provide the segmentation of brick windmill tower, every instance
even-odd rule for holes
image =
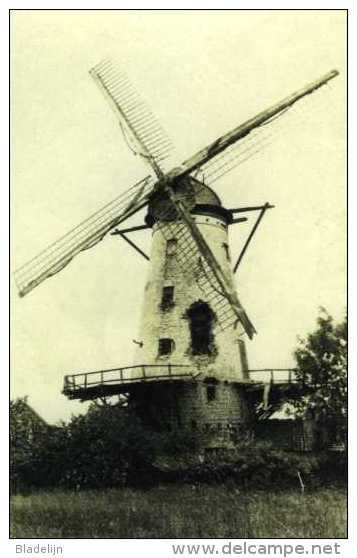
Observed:
[[[246,143],[266,124],[278,118],[302,98],[312,93],[337,75],[334,70],[237,127],[202,150],[176,168],[166,173],[164,163],[171,147],[160,126],[142,102],[124,75],[118,72],[110,61],[104,61],[93,68],[90,73],[114,110],[128,144],[134,152],[146,160],[153,172],[96,213],[16,272],[15,276],[21,297],[65,267],[77,254],[99,242],[109,232],[124,239],[149,262],[135,362],[132,366],[70,375],[65,377],[64,393],[71,399],[87,400],[124,394],[142,417],[155,428],[185,428],[197,432],[205,447],[229,446],[247,430],[252,417],[249,393],[253,383],[249,376],[244,337],[252,338],[255,330],[238,298],[234,282],[234,274],[266,210],[274,206],[267,204],[257,207],[224,208],[218,196],[209,185],[236,166],[244,154],[253,148]],[[235,264],[231,260],[229,241],[229,228],[247,220],[246,214],[256,211],[258,216]],[[151,230],[152,240],[149,258],[128,235],[144,229]],[[147,211],[144,224],[122,230],[116,227],[145,207]]]
[[[136,403],[152,421],[157,426],[164,424],[169,428],[183,428],[197,431],[206,442],[215,445],[231,440],[236,429],[250,421],[249,405],[245,393],[245,384],[249,383],[244,341],[245,330],[205,268],[186,227],[177,216],[168,217],[170,207],[163,203],[161,196],[150,201],[146,218],[147,223],[152,229],[152,238],[149,267],[142,312],[141,327],[139,335],[140,342],[136,356],[136,363],[151,363],[150,376],[159,380],[141,384],[140,390],[136,392]],[[228,287],[234,292],[233,274],[228,241],[228,228],[242,219],[234,219],[233,212],[224,208],[214,191],[193,178],[186,180],[177,198],[191,198],[190,218],[204,239],[226,279]],[[254,333],[253,327],[246,317],[246,326],[250,336]]]

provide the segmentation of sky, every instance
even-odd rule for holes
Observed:
[[[11,181],[12,270],[17,268],[93,212],[149,173],[145,163],[128,150],[114,115],[87,71],[107,55],[118,61],[167,131],[175,146],[172,167],[240,123],[335,67],[341,74],[325,89],[282,119],[271,146],[218,180],[214,186],[226,208],[270,202],[276,207],[265,216],[235,278],[239,296],[258,333],[252,341],[246,340],[250,368],[288,367],[294,365],[293,352],[298,339],[314,329],[319,306],[324,306],[339,321],[346,308],[346,215],[345,120],[346,106],[345,11],[248,11],[25,11],[12,11],[11,32]],[[59,274],[46,281],[21,300],[13,283],[11,299],[11,381],[13,397],[28,395],[30,404],[51,423],[85,410],[85,404],[68,401],[61,393],[64,374],[130,365],[139,323],[147,263],[124,242],[109,235],[97,246],[81,254]],[[253,221],[231,228],[231,253],[238,255]],[[137,233],[138,243],[149,252],[150,233]],[[142,224],[142,212],[129,223]]]

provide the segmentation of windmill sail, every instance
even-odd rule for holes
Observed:
[[[164,160],[168,157],[172,149],[172,144],[162,127],[154,115],[146,106],[137,93],[133,88],[125,75],[114,66],[111,61],[103,61],[90,70],[91,75],[109,102],[116,115],[119,119],[120,124],[124,126],[123,133],[130,143],[130,137],[134,142],[133,151],[137,154],[141,155],[152,167],[159,178],[164,176],[163,164]]]
[[[339,71],[333,70],[317,80],[285,98],[281,101],[269,108],[261,112],[222,136],[187,160],[177,169],[169,173],[171,179],[179,179],[198,170],[210,161],[247,136],[252,132],[287,110],[305,96],[311,94],[337,76]]]
[[[333,99],[331,99],[332,92],[332,88],[321,88],[312,95],[306,96],[296,104],[282,111],[275,116],[251,131],[248,135],[231,145],[223,151],[205,163],[194,172],[193,176],[204,183],[207,186],[212,186],[215,182],[223,177],[232,170],[250,160],[269,148],[273,144],[282,140],[289,141],[288,135],[293,134],[295,128],[302,129],[307,129],[310,124],[311,117],[315,118],[319,114],[323,114],[324,119]]]
[[[103,207],[31,260],[15,271],[14,275],[20,296],[24,296],[46,279],[59,272],[78,254],[82,251],[90,248],[96,244],[114,227],[138,211],[146,205],[152,191],[155,180],[149,176],[136,184],[128,190]]]

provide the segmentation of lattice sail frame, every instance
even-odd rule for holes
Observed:
[[[73,258],[82,251],[90,248],[102,240],[109,231],[145,206],[150,198],[155,181],[152,177],[147,176],[93,214],[65,235],[15,271],[14,277],[20,296],[24,296],[46,279],[57,273],[67,266]]]
[[[134,145],[132,150],[141,156],[150,164],[158,178],[162,178],[164,174],[164,162],[170,154],[173,148],[172,142],[155,116],[150,110],[133,87],[125,74],[109,60],[104,60],[91,69],[90,73],[109,103],[114,112],[119,119],[120,125],[125,127],[123,131],[124,137],[128,133]]]

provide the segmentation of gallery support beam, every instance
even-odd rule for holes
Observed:
[[[275,206],[268,203],[266,203],[266,204],[258,206],[249,206],[245,207],[235,208],[228,210],[231,211],[233,213],[243,213],[261,210],[265,207],[268,209],[274,208]]]
[[[274,207],[267,202],[267,203],[262,206],[249,207],[230,210],[234,213],[238,213],[248,211],[260,211],[257,219],[242,249],[235,265],[233,269],[233,273],[236,273],[237,270],[251,241],[265,213],[267,209],[270,209]]]
[[[150,258],[148,257],[146,253],[145,253],[132,241],[123,233],[120,232],[116,234],[118,234],[131,246],[143,257],[144,257],[148,262]]]
[[[113,235],[118,235],[124,233],[128,233],[143,230],[150,228],[149,225],[140,225],[138,226],[134,226],[129,228],[123,229],[116,229],[110,234]]]
[[[139,225],[141,226],[136,226],[125,229],[116,229],[110,234],[114,236],[117,235],[121,236],[130,246],[131,246],[143,257],[148,261],[150,260],[146,253],[141,250],[133,241],[126,236],[126,233],[128,233],[147,229],[150,226],[146,225]]]
[[[239,217],[241,218],[237,218],[233,219],[231,224],[241,223],[242,222],[246,222],[248,219],[245,217]]]

